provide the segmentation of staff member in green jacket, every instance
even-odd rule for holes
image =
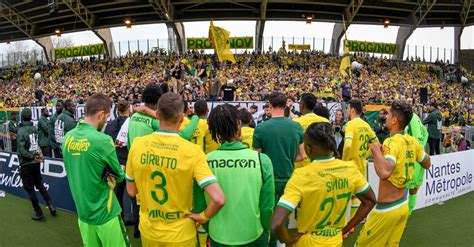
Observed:
[[[115,183],[121,182],[125,175],[117,159],[115,144],[111,137],[101,132],[111,112],[112,103],[108,97],[102,94],[94,94],[88,98],[85,107],[85,119],[79,123],[77,127],[65,135],[62,147],[62,152],[68,180],[73,198],[77,209],[79,228],[84,246],[107,246],[122,247],[129,246],[129,240],[121,216],[121,208],[113,190]],[[107,174],[115,174],[116,179],[112,178]]]
[[[56,142],[55,133],[55,124],[56,120],[63,110],[63,101],[61,100],[56,101],[55,112],[50,118],[49,125],[49,131],[50,135],[49,136],[52,152],[52,157],[58,158],[61,154],[60,153],[60,146],[61,145]]]
[[[268,246],[269,225],[275,202],[273,168],[270,158],[265,154],[246,148],[241,141],[241,123],[239,119],[239,111],[235,106],[224,104],[214,108],[208,119],[209,129],[213,140],[222,144],[217,150],[210,152],[207,156],[208,164],[218,180],[227,200],[226,205],[209,221],[208,230],[212,247],[229,246],[257,246],[261,247]]]
[[[17,134],[17,140],[18,154],[20,166],[20,175],[24,187],[28,194],[35,212],[31,219],[44,222],[46,220],[39,204],[34,188],[37,188],[47,204],[50,211],[53,216],[56,215],[56,210],[46,189],[43,184],[40,169],[40,163],[43,159],[40,148],[38,144],[38,134],[36,129],[31,121],[31,111],[28,107],[21,111],[22,122]]]
[[[62,144],[64,140],[64,136],[71,130],[76,127],[77,123],[75,119],[74,118],[75,108],[76,110],[75,105],[73,101],[71,100],[66,100],[64,103],[64,108],[62,112],[58,117],[55,122],[55,127],[54,131],[55,137],[56,142],[61,145]],[[58,157],[55,158],[62,158],[62,153],[60,153]]]
[[[52,157],[51,145],[50,140],[50,127],[49,129],[50,124],[50,120],[48,119],[49,113],[48,109],[44,108],[42,111],[42,115],[39,120],[38,123],[38,133],[39,145],[43,154],[43,157]]]
[[[432,155],[436,155],[440,154],[440,143],[442,127],[442,117],[440,112],[438,109],[437,103],[434,102],[430,104],[430,111],[429,115],[421,122],[425,125],[428,124],[428,140],[430,156]]]

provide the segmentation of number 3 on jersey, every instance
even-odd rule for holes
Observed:
[[[152,197],[158,204],[162,205],[166,203],[168,199],[168,193],[165,187],[166,185],[166,179],[163,173],[162,173],[158,171],[154,171],[151,175],[151,178],[154,182],[155,178],[159,177],[161,181],[161,183],[156,183],[155,186],[155,190],[151,192]],[[160,200],[158,197],[158,194],[160,194],[156,192],[159,190],[162,192],[163,196]]]
[[[327,213],[322,220],[318,223],[316,228],[318,229],[322,229],[327,225],[337,225],[343,218],[346,212],[349,201],[351,197],[351,192],[347,193],[337,195],[337,200],[343,199],[343,202],[345,199],[345,205],[343,209],[339,214],[339,215],[335,221],[333,222],[328,221],[328,220],[332,213],[335,201],[333,197],[328,197],[323,200],[320,206],[320,211],[326,211],[326,204],[330,204],[329,209]]]

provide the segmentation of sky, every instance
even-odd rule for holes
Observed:
[[[293,42],[297,44],[309,44],[319,50],[329,51],[334,23],[314,22],[309,25],[304,22],[274,21],[267,21],[264,30],[264,48],[266,49],[273,44],[274,51],[281,47],[282,36],[288,45]],[[118,42],[120,42],[120,52],[127,52],[130,40],[130,50],[138,49],[138,44],[141,50],[154,47],[166,48],[168,34],[165,24],[149,24],[147,25],[134,25],[131,30],[124,27],[111,28],[111,32],[117,52],[119,48]],[[446,47],[448,60],[450,55],[450,51],[454,45],[454,28],[419,28],[415,30],[407,41],[408,48],[405,52],[405,56],[414,56],[416,44],[419,57],[423,46],[425,50],[425,58],[429,56],[430,46],[434,57],[437,53],[437,47],[441,47],[439,53],[442,58]],[[382,25],[360,25],[352,24],[347,31],[347,38],[353,40],[382,42],[389,43],[395,43],[398,30],[398,26],[390,26],[384,29]],[[255,36],[255,21],[215,21],[214,25],[223,27],[231,32],[231,36]],[[208,36],[209,21],[204,22],[184,22],[186,37],[204,37]],[[91,31],[86,31],[69,34],[63,34],[62,38],[71,38],[75,45],[82,45],[100,43],[100,39],[95,36]],[[461,38],[461,49],[474,49],[474,25],[465,29]],[[0,54],[6,54],[12,44],[0,43]],[[33,47],[37,46],[35,42],[27,41],[28,46]]]

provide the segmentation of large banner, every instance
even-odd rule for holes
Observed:
[[[387,43],[367,42],[363,41],[347,40],[343,44],[352,52],[359,52],[374,53],[391,54],[396,55],[398,51],[398,46],[397,44]]]
[[[230,37],[229,40],[230,44],[230,48],[237,49],[252,49],[253,47],[253,37]],[[214,49],[211,45],[211,44],[208,38],[187,38],[187,50],[200,49]]]
[[[311,49],[309,44],[289,44],[288,47],[289,50],[309,50]]]
[[[474,169],[474,165],[472,161],[474,158],[474,150],[431,156],[431,167],[425,171],[425,179],[417,194],[417,203],[414,209],[420,209],[449,200],[467,193],[474,191],[474,183],[473,179]],[[373,163],[369,163],[368,168],[368,179],[370,184],[376,195],[378,191],[378,186],[379,180],[376,174]]]
[[[55,59],[64,58],[74,57],[87,56],[98,55],[105,54],[105,51],[104,44],[100,43],[96,44],[83,46],[70,47],[60,48],[55,49]]]
[[[209,110],[212,110],[215,106],[227,103],[249,109],[249,106],[256,105],[259,111],[262,111],[266,102],[262,101],[241,101],[235,102],[213,101],[215,102],[209,101],[208,106]],[[342,109],[341,103],[332,102],[328,103],[322,103],[329,109],[330,113],[330,120],[334,120],[335,114],[337,110]],[[42,110],[46,107],[29,107],[32,112],[32,121],[35,123],[40,119]],[[84,109],[84,105],[78,105],[76,107],[75,120],[83,118],[85,113]],[[117,116],[115,108],[115,103],[112,107],[112,111],[109,120],[114,120]],[[48,107],[49,110],[53,115],[55,111],[55,107]],[[299,111],[299,102],[294,104],[295,109]],[[24,107],[19,109],[21,113],[21,111]],[[190,105],[194,105],[194,101]]]
[[[43,183],[56,207],[71,212],[76,212],[76,208],[71,193],[64,164],[62,159],[57,159],[45,157],[44,161],[41,164],[41,171],[43,179]],[[29,199],[28,195],[23,186],[20,176],[20,169],[18,155],[15,153],[0,151],[0,189],[23,198]],[[131,214],[131,202],[125,191],[124,202],[124,210],[125,215]],[[37,196],[41,203],[45,203],[41,195],[37,192]]]
[[[257,106],[258,111],[262,111],[264,110],[264,106],[266,102],[261,101],[257,101],[235,102],[230,102],[217,101],[213,102],[208,102],[208,107],[210,111],[215,107],[215,106],[227,103],[244,108],[248,109],[253,105]],[[330,115],[330,121],[334,121],[337,110],[343,109],[341,103],[334,102],[330,102],[328,103],[322,103],[329,109]],[[298,111],[299,111],[299,103],[294,103],[294,109]],[[192,106],[194,103],[189,104]]]
[[[62,160],[49,158],[45,158],[44,162],[41,163],[41,171],[43,175],[43,183],[51,197],[56,207],[69,211],[74,212],[76,211],[66,176],[66,171]],[[0,151],[0,189],[12,194],[28,199],[28,195],[23,186],[20,176],[20,169],[18,155],[15,153]],[[37,196],[41,203],[45,203],[39,192]]]
[[[472,161],[474,158],[474,150],[468,150],[470,151],[457,152],[455,153],[439,155],[431,157],[432,166],[427,170],[425,172],[425,180],[422,186],[418,192],[418,196],[416,208],[424,208],[462,195],[474,191],[474,184],[473,180],[474,168]]]

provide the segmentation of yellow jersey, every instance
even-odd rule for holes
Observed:
[[[220,144],[216,143],[212,138],[212,136],[209,130],[207,130],[204,139],[204,150],[205,154],[207,154],[219,148],[220,146]]]
[[[325,123],[329,123],[329,120],[313,113],[307,113],[309,114],[302,115],[302,116],[292,120],[300,124],[303,129],[304,133],[308,127],[313,123],[323,122]],[[305,157],[304,160],[299,162],[295,162],[295,169],[306,166],[307,165],[311,163],[311,161],[307,158],[305,153]]]
[[[206,120],[204,119],[199,119],[196,129],[190,139],[191,142],[200,146],[203,151],[205,150],[204,138],[206,134],[207,131],[208,133],[208,125]]]
[[[292,119],[295,121],[299,123],[305,131],[312,123],[316,123],[321,122],[329,123],[329,120],[325,118],[320,116],[313,113],[307,113],[309,114],[302,115],[302,116],[295,119]]]
[[[390,137],[385,140],[382,148],[385,159],[391,161],[396,165],[391,175],[387,180],[397,188],[406,188],[409,181],[413,179],[413,175],[416,163],[422,164],[426,159],[428,157],[421,146],[414,137],[407,135],[398,133]]]
[[[247,148],[252,148],[253,142],[254,128],[248,127],[242,127],[241,129],[242,141],[243,145]]]
[[[181,131],[185,129],[188,124],[189,126],[190,120],[190,119],[186,117],[185,118],[184,116],[183,121],[180,126],[179,131]]]
[[[370,143],[378,141],[377,137],[375,133],[371,128],[369,124],[360,118],[358,117],[351,120],[346,124],[345,129],[345,141],[350,140],[352,141],[348,155],[344,154],[345,160],[353,160],[358,167],[361,173],[365,176],[366,174],[366,159],[372,154],[369,147]]]
[[[147,239],[158,239],[162,242],[182,242],[195,237],[196,233],[195,224],[193,220],[183,217],[190,213],[193,206],[193,179],[202,188],[217,181],[209,167],[205,155],[200,147],[182,138],[176,133],[159,131],[146,136],[136,138],[128,156],[126,171],[126,178],[128,182],[135,182],[140,198],[140,233]]]
[[[298,227],[298,232],[305,234],[296,245],[301,246],[342,246],[342,237],[341,230],[346,224],[346,216],[347,208],[352,195],[361,195],[369,191],[370,186],[365,178],[359,171],[353,162],[348,162],[339,160],[332,157],[328,157],[323,159],[318,159],[306,166],[295,170],[287,184],[283,195],[277,205],[285,208],[292,212],[298,207],[298,213],[297,217]]]

